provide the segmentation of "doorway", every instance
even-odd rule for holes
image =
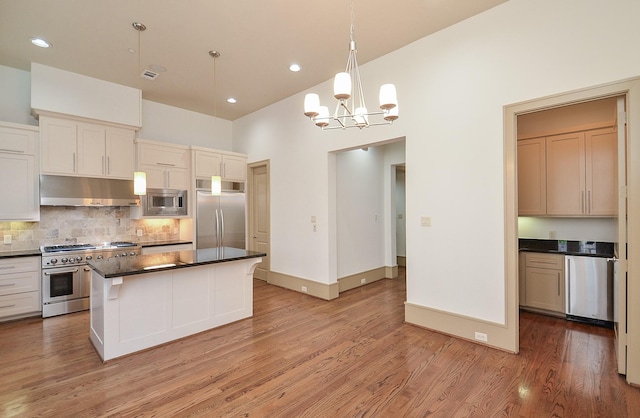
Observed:
[[[505,248],[505,264],[507,275],[507,321],[514,325],[516,338],[518,338],[518,325],[519,319],[518,298],[519,292],[517,280],[518,274],[518,218],[516,140],[517,142],[517,119],[519,115],[610,97],[625,96],[629,109],[628,121],[633,119],[633,114],[637,115],[640,109],[640,78],[531,101],[505,107],[505,229],[506,233]],[[628,197],[622,189],[618,200],[619,218],[625,219],[628,211],[629,223],[627,227],[619,226],[618,233],[618,255],[621,260],[618,267],[620,276],[626,276],[629,270],[628,282],[620,287],[620,292],[628,287],[629,293],[627,316],[629,322],[637,320],[639,315],[632,307],[635,301],[631,299],[631,290],[639,284],[632,273],[634,256],[631,252],[634,232],[640,230],[640,223],[633,215],[640,203],[640,198],[631,192],[633,187],[634,171],[639,168],[635,165],[640,163],[640,150],[633,146],[638,140],[638,135],[626,124],[627,142],[623,137],[619,138],[619,155],[626,151],[627,170],[619,174],[619,184],[624,185],[627,179]],[[627,364],[627,382],[636,383],[640,380],[640,358],[629,356]],[[622,341],[627,343],[629,353],[636,352],[631,349],[640,343],[640,334],[634,335],[637,331],[625,326],[630,332]],[[629,245],[628,263],[626,251],[628,241]],[[622,305],[619,312],[626,311]]]
[[[268,160],[248,164],[248,226],[249,224],[248,233],[249,237],[248,242],[248,250],[263,252],[268,256],[263,257],[261,262],[254,271],[254,277],[261,280],[268,281],[270,266],[270,162]]]

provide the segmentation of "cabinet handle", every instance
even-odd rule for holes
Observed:
[[[20,150],[5,149],[1,148],[0,147],[0,152],[12,153],[19,154],[24,154],[24,151]]]
[[[588,193],[587,204],[588,209],[587,212],[588,213],[590,214],[591,210],[591,192],[590,190],[586,193]]]
[[[105,158],[103,155],[101,159],[102,161],[102,174],[106,174],[105,171]]]
[[[562,295],[561,294],[561,290],[560,285],[561,287],[560,280],[560,272],[558,272],[557,275],[558,276],[557,281],[557,286],[558,296]]]
[[[0,287],[8,287],[15,286],[15,283],[11,283],[9,284],[4,284],[0,285]]]
[[[0,270],[4,270],[13,269],[16,267],[14,266],[7,266],[5,267],[0,267]]]
[[[14,307],[17,305],[14,304],[10,304],[12,305],[8,305],[0,306],[0,309],[2,309]]]
[[[581,213],[585,214],[585,203],[584,198],[585,200],[584,191],[581,191]]]
[[[176,164],[166,163],[162,163],[158,162],[157,165],[163,166],[174,167],[175,165]]]

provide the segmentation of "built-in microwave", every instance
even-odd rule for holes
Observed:
[[[141,201],[142,211],[144,216],[176,216],[187,215],[187,190],[163,189],[147,189],[146,195],[141,196]]]

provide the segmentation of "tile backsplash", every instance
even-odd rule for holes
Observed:
[[[43,245],[82,243],[99,243],[117,241],[150,242],[158,241],[179,240],[180,220],[172,219],[131,219],[129,207],[78,207],[44,206],[40,209],[41,222],[0,222],[0,236],[11,235],[11,244],[3,244],[0,240],[0,251],[15,250],[36,249]],[[142,230],[142,237],[137,236],[137,230]]]

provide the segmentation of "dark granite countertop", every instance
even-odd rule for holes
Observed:
[[[89,266],[100,275],[107,278],[136,275],[161,271],[185,268],[202,265],[227,262],[246,259],[264,257],[265,253],[227,247],[179,251],[130,257],[110,258],[105,260],[92,260],[88,261]]]
[[[148,247],[167,246],[173,245],[188,244],[192,244],[192,241],[175,240],[172,240],[168,241],[158,241],[144,242],[140,242],[141,247]]]
[[[35,256],[41,256],[41,252],[40,249],[31,249],[27,250],[22,250],[4,251],[0,251],[0,258],[24,257]]]
[[[615,252],[614,243],[609,242],[587,241],[577,241],[565,240],[567,241],[553,240],[527,239],[521,238],[519,241],[519,251],[546,253],[554,253],[566,255],[591,256],[594,257],[615,257]]]

